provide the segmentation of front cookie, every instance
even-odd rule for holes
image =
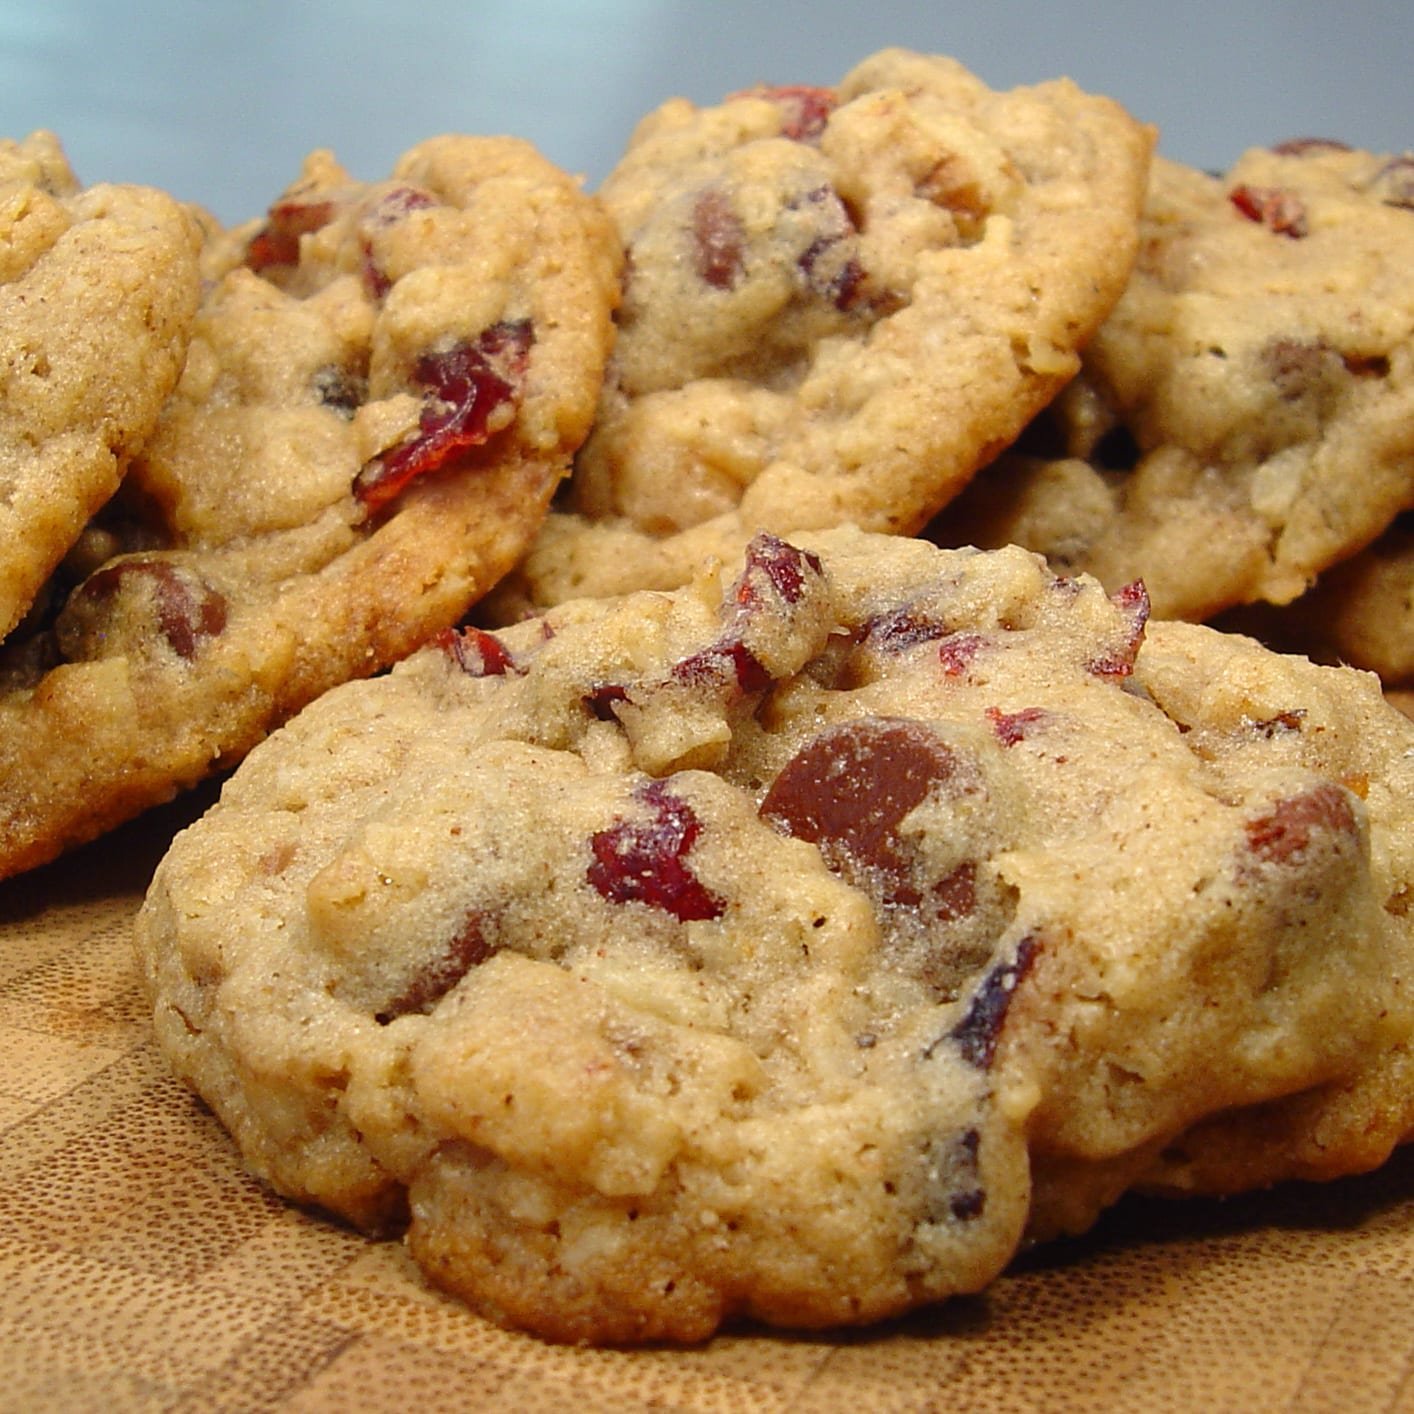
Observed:
[[[1142,589],[1107,598],[1095,582],[1058,580],[1027,552],[944,552],[913,540],[836,530],[799,540],[756,537],[730,583],[708,575],[675,593],[569,603],[505,632],[452,631],[383,678],[330,692],[249,756],[210,813],[172,845],[138,920],[138,945],[162,1051],[230,1127],[248,1164],[280,1190],[376,1229],[408,1220],[411,1250],[434,1278],[495,1319],[572,1340],[698,1339],[736,1315],[799,1326],[861,1323],[984,1285],[1004,1267],[1027,1229],[1033,1162],[1096,1165],[1159,1148],[1209,1115],[1354,1075],[1368,1049],[1409,1036],[1409,917],[1392,907],[1414,880],[1410,729],[1363,676],[1294,664],[1204,630],[1147,629]]]

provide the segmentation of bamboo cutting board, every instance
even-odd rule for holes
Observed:
[[[417,1409],[813,1411],[1192,1410],[1414,1410],[1414,1148],[1366,1178],[1209,1203],[1125,1202],[1088,1238],[1024,1257],[990,1291],[872,1331],[829,1338],[739,1330],[694,1349],[594,1350],[557,1347],[494,1328],[425,1286],[397,1243],[378,1243],[277,1200],[244,1173],[224,1133],[199,1102],[169,1078],[152,1045],[130,954],[130,924],[151,870],[174,830],[205,802],[200,795],[35,873],[0,885],[0,1409],[32,1411],[369,1411]]]

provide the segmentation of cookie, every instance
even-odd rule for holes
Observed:
[[[0,710],[0,873],[31,867],[236,760],[278,722],[335,683],[381,669],[463,614],[523,553],[591,420],[611,336],[620,254],[606,217],[574,181],[518,140],[446,136],[409,150],[386,182],[354,183],[329,154],[317,154],[264,222],[213,236],[203,257],[208,284],[180,383],[118,497],[88,530],[64,569],[78,580],[53,618],[6,655]]]
[[[1059,579],[1028,551],[943,551],[921,541],[840,530],[754,539],[731,577],[706,572],[678,591],[567,603],[499,633],[453,629],[382,677],[331,691],[250,754],[208,814],[178,837],[157,871],[137,923],[137,946],[161,1051],[229,1127],[247,1164],[280,1192],[406,1239],[428,1275],[494,1319],[568,1341],[698,1340],[737,1316],[797,1327],[863,1323],[987,1284],[1028,1235],[1034,1185],[1068,1164],[1093,1174],[1155,1153],[1211,1116],[1345,1081],[1373,1051],[1409,1042],[1414,921],[1414,726],[1386,706],[1369,676],[1284,658],[1202,626],[1151,624],[1138,586],[1109,598],[1094,579]]]
[[[863,61],[834,89],[751,89],[710,108],[673,99],[643,120],[601,192],[626,245],[628,271],[615,351],[593,434],[580,456],[566,506],[552,517],[499,617],[574,596],[683,584],[706,557],[738,557],[751,534],[854,523],[871,530],[912,534],[1007,442],[1077,367],[1077,350],[1118,298],[1133,256],[1152,134],[1117,106],[1061,80],[998,94],[951,60],[890,49]]]
[[[1252,634],[1280,651],[1303,653],[1322,661],[1346,663],[1377,673],[1388,688],[1414,686],[1414,515],[1401,516],[1371,547],[1321,575],[1313,589],[1289,605],[1278,608],[1258,606],[1226,616],[1222,623]]]
[[[1159,157],[1154,162],[1137,267],[1122,299],[1087,351],[1081,380],[1044,420],[1027,455],[985,472],[929,533],[947,544],[1019,542],[1050,555],[1059,566],[1090,571],[1112,587],[1142,576],[1158,615],[1204,620],[1226,607],[1255,602],[1290,603],[1324,571],[1370,544],[1414,498],[1414,202],[1414,157],[1375,155],[1324,142],[1300,142],[1247,152],[1226,176],[1211,176]]]
[[[0,639],[12,631],[94,512],[115,492],[130,459],[152,431],[163,403],[177,381],[198,300],[198,226],[182,207],[165,193],[134,185],[100,184],[81,189],[55,136],[38,131],[22,141],[0,142],[0,546]]]

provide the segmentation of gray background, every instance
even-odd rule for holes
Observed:
[[[296,174],[305,151],[327,145],[361,179],[381,177],[400,150],[444,131],[518,134],[594,184],[608,171],[638,116],[674,92],[708,103],[753,81],[830,83],[871,50],[893,43],[955,55],[995,88],[1067,74],[1083,85],[1109,94],[1161,129],[1161,151],[1199,166],[1224,167],[1245,147],[1295,136],[1328,136],[1386,152],[1414,144],[1414,0],[1329,0],[1283,4],[1217,0],[1138,7],[1092,0],[1049,3],[901,3],[895,0],[534,0],[455,4],[445,0],[252,0],[162,0],[152,5],[118,0],[0,0],[0,136],[47,126],[60,134],[81,179],[153,182],[234,222],[258,214]]]

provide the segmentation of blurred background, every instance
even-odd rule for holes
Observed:
[[[831,84],[862,56],[891,43],[955,55],[995,88],[1064,75],[1117,99],[1160,129],[1162,152],[1209,169],[1228,165],[1244,147],[1296,136],[1328,136],[1385,152],[1414,145],[1414,4],[1407,0],[1291,0],[1287,3],[1213,0],[1140,7],[1111,0],[919,4],[896,0],[468,0],[243,0],[0,0],[0,135],[17,137],[39,126],[58,132],[82,181],[121,180],[157,184],[232,223],[259,214],[294,176],[307,150],[330,146],[357,178],[377,179],[404,148],[445,131],[516,134],[534,141],[546,155],[597,184],[612,165],[638,117],[666,97],[679,93],[704,103],[757,81]]]

